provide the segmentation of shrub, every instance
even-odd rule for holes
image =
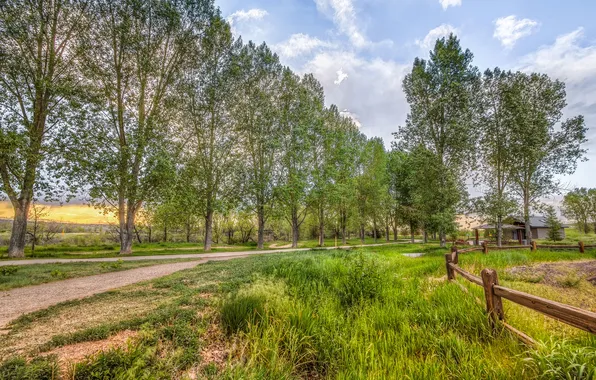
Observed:
[[[55,278],[66,278],[67,276],[67,274],[61,271],[56,269],[51,272],[51,276]]]
[[[1,266],[0,269],[0,274],[4,276],[8,276],[13,275],[18,271],[18,266]]]
[[[239,294],[229,299],[222,305],[221,312],[221,321],[226,333],[231,334],[239,332],[247,332],[249,324],[250,325],[258,323],[265,314],[265,297],[258,295],[243,295]]]
[[[571,287],[575,288],[578,287],[582,279],[575,272],[571,272],[558,280],[559,284],[564,287]]]
[[[349,307],[362,301],[375,299],[380,297],[382,291],[383,279],[380,263],[373,259],[367,257],[360,252],[356,258],[348,261],[346,274],[341,280],[338,291],[339,298],[341,303],[344,307]]]
[[[116,260],[118,261],[112,262],[104,262],[100,264],[100,267],[103,269],[118,269],[122,268],[123,262],[125,262],[121,259]]]
[[[37,380],[54,379],[58,378],[58,368],[57,364],[53,358],[41,358],[35,359],[28,363],[24,358],[16,357],[7,360],[0,365],[0,379],[7,380]]]
[[[529,355],[528,362],[531,368],[537,372],[538,378],[543,379],[575,379],[580,380],[584,379],[588,380],[596,378],[596,352],[593,348],[587,347],[574,347],[563,341],[553,341],[542,345],[538,349],[528,352]]]

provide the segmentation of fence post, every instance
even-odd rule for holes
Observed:
[[[483,249],[483,252],[484,254],[488,254],[488,244],[485,240],[482,245]]]
[[[531,244],[531,251],[534,252],[537,250],[537,245],[536,241],[532,241]]]
[[[484,289],[486,304],[487,312],[489,316],[491,325],[494,329],[498,320],[503,320],[504,316],[503,307],[501,297],[495,295],[493,287],[494,285],[498,285],[498,276],[496,271],[492,269],[484,269],[481,273]]]
[[[453,253],[449,253],[445,254],[446,267],[448,280],[454,280],[455,278],[455,274],[454,270],[450,267],[450,263],[451,263],[457,264],[457,253],[455,252]]]
[[[583,241],[579,241],[579,252],[581,253],[585,253],[585,246]]]

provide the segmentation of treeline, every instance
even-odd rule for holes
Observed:
[[[93,204],[117,215],[121,253],[130,253],[140,225],[156,218],[185,227],[188,237],[201,228],[206,251],[211,247],[215,222],[225,219],[251,221],[258,246],[262,248],[267,229],[284,221],[289,226],[293,247],[297,244],[306,219],[314,227],[322,245],[326,232],[344,240],[355,231],[363,240],[368,230],[374,238],[405,225],[411,232],[437,233],[443,243],[456,228],[454,215],[465,208],[466,186],[473,180],[484,188],[486,196],[473,202],[475,211],[498,223],[519,203],[527,220],[532,206],[543,196],[557,190],[556,174],[571,173],[584,152],[585,128],[582,116],[559,123],[565,103],[564,85],[543,75],[503,72],[497,68],[480,75],[470,51],[462,49],[456,36],[438,40],[429,60],[417,59],[402,85],[411,108],[405,125],[399,128],[391,151],[386,151],[382,139],[365,137],[351,119],[343,116],[336,106],[325,107],[323,86],[310,74],[300,77],[279,62],[279,57],[264,44],[245,43],[234,35],[211,0],[184,1],[172,0],[54,0],[0,2],[0,159],[1,189],[12,202],[15,212],[8,255],[23,256],[28,213],[34,198],[85,197]]]
[[[579,230],[586,234],[592,231],[596,232],[596,189],[576,188],[567,193],[564,197],[562,207],[563,214],[568,218],[576,222]]]

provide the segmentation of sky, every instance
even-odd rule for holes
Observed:
[[[402,80],[410,69],[415,57],[427,58],[435,40],[453,32],[460,38],[462,47],[472,50],[474,63],[481,71],[498,66],[504,69],[541,72],[564,81],[567,86],[567,107],[564,111],[564,118],[583,114],[589,128],[588,161],[580,163],[575,174],[561,178],[566,187],[596,187],[596,175],[592,175],[596,157],[596,25],[593,21],[596,10],[596,0],[308,0],[215,0],[225,18],[231,23],[234,34],[242,36],[244,41],[265,42],[279,55],[282,62],[298,73],[313,73],[324,87],[327,105],[334,104],[356,120],[366,135],[382,137],[388,148],[393,139],[392,134],[404,123],[409,108],[402,90]]]

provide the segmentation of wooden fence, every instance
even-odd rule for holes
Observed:
[[[552,318],[596,335],[596,313],[529,294],[504,287],[499,284],[497,271],[490,269],[483,269],[480,277],[467,272],[458,266],[459,254],[463,251],[458,251],[456,247],[452,247],[452,252],[445,255],[448,280],[452,281],[456,279],[456,274],[477,285],[483,287],[487,312],[489,316],[491,325],[495,328],[499,322],[506,328],[515,334],[525,343],[531,345],[535,344],[534,340],[530,337],[506,323],[502,298],[542,313]],[[483,250],[484,248],[462,250],[468,252],[475,250]],[[468,292],[467,288],[458,283],[464,291]],[[481,303],[483,302],[477,299]]]
[[[482,251],[483,253],[488,254],[489,250],[499,250],[522,249],[530,249],[531,251],[535,251],[539,248],[544,249],[578,249],[580,253],[584,253],[586,248],[596,248],[596,245],[585,245],[584,242],[579,241],[578,245],[549,245],[537,244],[534,240],[531,245],[517,245],[513,246],[509,245],[497,246],[490,246],[485,242],[479,247],[470,248],[458,250],[459,253],[463,253],[476,252]]]

